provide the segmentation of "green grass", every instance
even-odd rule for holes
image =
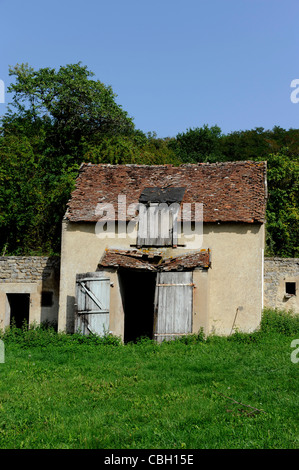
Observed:
[[[299,337],[297,319],[284,316],[289,328],[282,327],[281,311],[264,313],[261,331],[250,334],[237,332],[228,338],[214,337],[203,338],[202,334],[158,345],[145,339],[136,344],[123,345],[114,337],[101,338],[58,334],[53,329],[33,328],[22,331],[12,328],[2,336],[5,346],[5,363],[0,365],[0,448],[5,449],[86,449],[290,449],[298,448],[298,380],[299,364],[291,361],[291,341]]]

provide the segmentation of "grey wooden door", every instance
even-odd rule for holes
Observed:
[[[76,323],[76,330],[81,332],[86,335],[92,333],[103,336],[109,332],[109,320],[110,298],[110,279],[102,272],[77,274],[76,279],[76,304],[77,308]]]
[[[140,205],[139,210],[139,221],[137,239],[137,247],[146,246],[168,246],[177,245],[178,240],[177,221],[179,206],[174,204],[171,207],[166,204],[155,204],[153,203],[148,206],[144,205]]]
[[[154,337],[159,343],[165,339],[172,339],[178,336],[192,332],[193,291],[193,276],[192,272],[162,272],[157,274],[157,279],[155,299]]]

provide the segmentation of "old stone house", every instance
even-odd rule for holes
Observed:
[[[62,275],[60,280],[60,261],[59,257],[19,256],[0,256],[0,329],[6,328],[14,321],[18,327],[25,321],[30,324],[51,323],[71,332],[79,328],[85,333],[111,331],[127,340],[146,334],[159,340],[188,332],[197,332],[202,326],[207,333],[230,334],[236,327],[248,332],[259,325],[261,306],[299,312],[298,288],[299,282],[299,259],[279,258],[263,258],[263,230],[266,189],[264,164],[240,163],[193,165],[179,167],[113,166],[83,165],[63,223]],[[204,223],[196,222],[196,204],[200,207],[198,219]],[[140,210],[136,219],[136,202]],[[181,232],[175,233],[175,222]],[[59,310],[59,288],[60,292],[60,315]]]
[[[62,225],[62,241],[58,324],[59,330],[103,333],[111,332],[127,341],[146,335],[159,341],[188,333],[197,333],[202,327],[206,333],[229,334],[236,328],[245,331],[251,331],[257,328],[260,322],[263,305],[264,233],[266,199],[266,162],[228,162],[224,163],[173,166],[115,165],[82,164]]]
[[[21,327],[25,324],[36,324],[47,323],[54,326],[57,325],[58,315],[59,281],[60,257],[32,256],[0,256],[0,329],[4,329],[14,323],[17,327]]]
[[[299,314],[299,293],[298,289],[299,283],[299,258],[288,258],[270,257],[264,259],[264,307],[266,308],[290,311],[296,314]]]

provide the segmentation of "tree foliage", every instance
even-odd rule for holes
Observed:
[[[299,160],[291,158],[285,151],[281,153],[273,154],[268,155],[267,160],[268,169],[267,174],[269,196],[267,206],[267,249],[266,254],[293,257],[299,257]]]
[[[12,106],[4,117],[3,122],[4,131],[9,134],[13,131],[23,132],[27,135],[39,132],[41,127],[45,130],[47,137],[47,144],[52,146],[60,153],[78,153],[82,139],[91,137],[97,134],[117,134],[126,135],[134,132],[134,125],[132,120],[124,110],[115,101],[116,96],[110,86],[106,86],[98,80],[92,80],[93,73],[79,63],[60,67],[58,71],[48,68],[42,68],[36,71],[27,64],[17,65],[9,69],[10,76],[14,76],[16,80],[8,89],[9,93],[13,93]]]
[[[281,256],[299,256],[299,129],[286,130],[277,126],[270,130],[259,128],[223,134],[218,125],[197,127],[168,138],[158,138],[154,132],[145,134],[134,126],[133,121],[116,101],[116,96],[111,87],[93,79],[93,73],[79,63],[63,66],[58,70],[47,68],[35,70],[27,64],[18,64],[8,72],[16,80],[9,88],[12,98],[8,111],[1,119],[0,140],[0,254],[48,254],[60,252],[61,221],[81,162],[120,164],[170,164],[246,160],[266,160],[268,167],[268,189],[266,254]]]
[[[73,187],[76,174],[77,166],[67,165],[61,166],[58,172],[54,165],[53,172],[49,159],[44,155],[38,152],[39,142],[34,139],[16,136],[0,137],[0,254],[38,254],[58,252],[61,228],[61,222],[65,208],[65,204]]]
[[[169,146],[174,152],[178,159],[183,162],[191,162],[195,163],[199,162],[218,161],[222,159],[222,154],[220,142],[221,130],[217,125],[210,127],[206,124],[200,128],[188,129],[186,132],[177,134],[176,139],[170,142]]]

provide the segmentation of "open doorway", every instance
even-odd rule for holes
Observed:
[[[18,328],[22,328],[25,322],[29,325],[29,314],[30,298],[30,294],[25,294],[16,293],[12,294],[7,294],[8,301],[10,310],[10,325],[14,324]]]
[[[143,337],[153,338],[154,308],[154,301],[156,281],[156,273],[135,271],[131,270],[123,270],[119,272],[119,279],[123,304],[125,321],[124,324],[124,342],[136,341],[138,338]]]

